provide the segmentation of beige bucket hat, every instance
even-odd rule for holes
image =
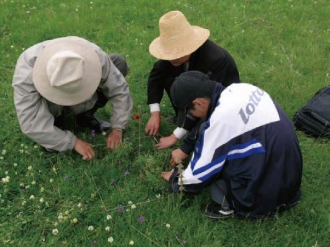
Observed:
[[[64,37],[50,41],[38,57],[33,68],[33,82],[38,92],[46,99],[58,105],[69,106],[78,104],[90,98],[95,92],[101,80],[102,68],[99,58],[92,46],[82,39],[75,37]]]
[[[174,60],[182,57],[192,53],[200,47],[208,38],[210,34],[210,30],[195,26],[191,26],[182,12],[178,11],[171,11],[162,16],[159,21],[159,26],[160,36],[153,40],[149,47],[149,52],[155,57],[162,60]]]

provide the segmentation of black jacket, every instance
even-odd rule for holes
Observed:
[[[188,70],[196,70],[206,74],[210,72],[212,73],[210,79],[221,83],[226,87],[234,82],[240,82],[239,73],[235,62],[231,55],[223,48],[208,39],[204,44],[191,54]],[[174,81],[181,73],[185,72],[183,65],[176,67],[172,65],[169,61],[158,60],[154,65],[150,73],[148,81],[148,95],[147,104],[160,103],[163,96],[164,90],[167,92],[170,98],[170,88]]]

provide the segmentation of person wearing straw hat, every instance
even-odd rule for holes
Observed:
[[[300,189],[303,164],[300,147],[293,124],[285,113],[264,90],[247,83],[234,83],[226,88],[221,84],[211,80],[204,74],[198,71],[189,71],[180,75],[175,81],[171,88],[171,94],[173,102],[179,109],[178,118],[183,121],[187,112],[196,117],[205,119],[204,125],[199,129],[200,133],[191,159],[186,169],[179,170],[176,165],[178,162],[172,159],[171,164],[176,167],[168,172],[162,172],[162,177],[169,182],[174,192],[179,192],[182,187],[184,193],[197,194],[202,191],[205,187],[210,186],[212,203],[206,205],[202,210],[203,215],[211,219],[222,219],[236,215],[243,218],[261,218],[274,216],[279,212],[290,208],[300,201],[301,193]]]
[[[128,72],[127,62],[118,54],[109,55],[96,45],[82,38],[71,36],[44,41],[29,48],[21,54],[17,61],[12,84],[14,91],[14,102],[21,130],[23,133],[49,151],[64,151],[73,149],[81,155],[84,160],[91,160],[95,155],[92,145],[78,138],[70,131],[65,129],[63,118],[69,115],[74,116],[76,124],[81,127],[86,127],[98,132],[111,126],[112,130],[106,140],[106,145],[109,149],[113,149],[120,145],[122,138],[122,131],[128,124],[133,104],[128,85],[124,77]],[[111,102],[112,110],[111,124],[94,117],[96,110],[105,105],[107,101]]]
[[[227,86],[234,82],[240,82],[238,69],[232,56],[223,48],[209,40],[210,30],[197,26],[192,26],[181,11],[171,11],[162,16],[159,21],[160,36],[153,40],[149,47],[149,52],[159,60],[154,65],[149,75],[147,92],[148,96],[147,103],[150,107],[151,116],[145,127],[145,132],[150,135],[154,136],[158,134],[161,121],[160,107],[159,106],[165,90],[171,102],[176,114],[173,121],[176,122],[177,113],[177,109],[174,105],[170,93],[170,88],[173,83],[175,78],[185,71],[195,70],[211,74],[211,79],[215,80]],[[193,150],[194,142],[194,127],[198,121],[194,118],[188,115],[184,122],[184,126],[178,125],[171,136],[161,138],[155,146],[159,149],[167,148],[173,145],[181,138],[186,135],[187,131],[191,131],[180,148],[175,151],[180,156],[185,156]]]

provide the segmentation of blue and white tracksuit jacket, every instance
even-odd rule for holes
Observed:
[[[212,106],[212,99],[210,104],[213,108],[197,141],[193,155],[189,164],[183,172],[182,180],[185,193],[197,194],[205,187],[218,179],[225,179],[228,189],[227,199],[237,215],[250,218],[259,218],[271,215],[282,210],[300,200],[300,188],[302,172],[302,156],[296,134],[291,122],[284,112],[271,98],[266,92],[250,84],[241,83],[231,85],[218,94]],[[173,191],[179,192],[178,170],[176,167],[170,179]]]

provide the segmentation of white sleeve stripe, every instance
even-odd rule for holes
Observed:
[[[244,153],[252,149],[258,148],[263,146],[259,143],[255,143],[242,149],[236,149],[229,152],[228,155],[230,155],[240,153]]]

